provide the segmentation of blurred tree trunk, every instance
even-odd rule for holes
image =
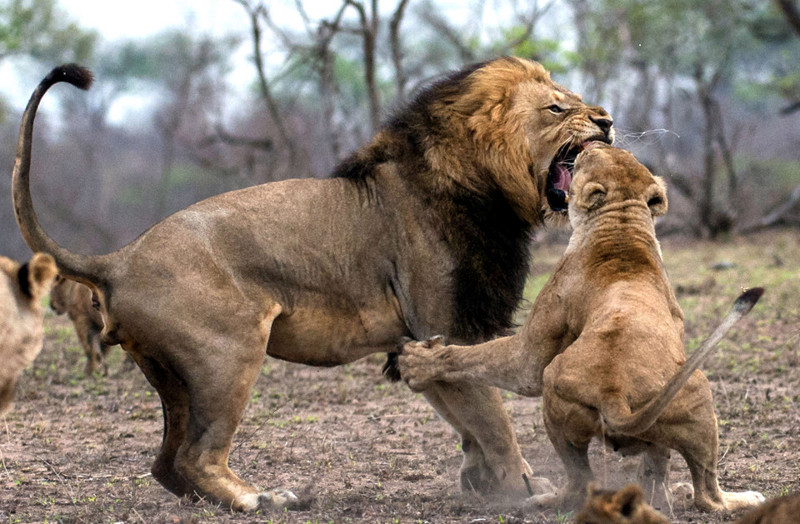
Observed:
[[[794,0],[775,0],[775,2],[779,8],[783,13],[786,20],[797,33],[800,34],[800,10]]]
[[[380,124],[380,100],[376,80],[376,42],[379,26],[378,0],[370,0],[370,13],[368,13],[363,2],[352,0],[346,0],[346,4],[352,6],[357,10],[359,18],[363,52],[364,76],[369,104],[369,111],[371,134],[375,132]]]

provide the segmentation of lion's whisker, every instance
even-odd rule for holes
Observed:
[[[680,138],[680,136],[674,131],[662,128],[658,129],[647,130],[640,132],[625,132],[624,130],[617,128],[617,136],[616,140],[619,145],[628,147],[635,144],[648,145],[652,145],[663,139],[670,134],[676,138]]]

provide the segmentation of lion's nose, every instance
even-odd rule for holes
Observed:
[[[605,117],[590,117],[591,121],[595,123],[601,130],[607,138],[611,129],[613,125],[613,120],[609,118]]]

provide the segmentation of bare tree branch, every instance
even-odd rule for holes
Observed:
[[[296,152],[294,144],[288,133],[278,105],[273,96],[267,79],[261,52],[261,31],[260,18],[266,10],[265,6],[261,3],[255,4],[251,4],[249,0],[233,0],[242,6],[247,12],[251,25],[251,32],[253,43],[253,57],[257,72],[259,86],[263,97],[270,115],[277,129],[283,143],[286,147],[289,153],[291,165],[295,163],[296,156]]]
[[[380,124],[380,103],[375,74],[375,56],[378,27],[378,11],[377,0],[371,0],[370,6],[371,12],[368,17],[364,3],[354,0],[346,0],[346,4],[355,8],[359,16],[362,40],[365,82],[369,101],[371,130],[374,134]]]
[[[432,11],[427,14],[425,20],[431,28],[435,30],[440,37],[451,44],[456,50],[462,63],[470,63],[475,62],[477,58],[474,52],[463,40],[459,31],[454,28],[436,11]]]
[[[403,53],[401,47],[399,28],[405,13],[408,2],[408,0],[400,0],[390,20],[390,40],[392,59],[395,71],[396,96],[400,100],[405,100],[406,94],[407,78],[404,71],[403,62]]]
[[[233,135],[227,132],[220,123],[215,126],[215,134],[206,137],[198,142],[198,147],[203,148],[208,147],[217,142],[222,142],[229,145],[236,146],[241,146],[270,151],[274,149],[274,144],[272,140],[268,138],[250,138]]]
[[[792,192],[789,200],[777,208],[757,222],[746,227],[742,228],[741,232],[746,233],[780,225],[800,225],[800,221],[795,216],[793,220],[789,218],[792,211],[797,209],[800,201],[800,184]]]

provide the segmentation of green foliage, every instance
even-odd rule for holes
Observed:
[[[92,56],[98,36],[95,32],[81,29],[77,23],[69,20],[57,4],[56,0],[11,0],[0,4],[0,59],[13,55],[28,55],[34,58],[54,62],[72,61],[85,62]]]

